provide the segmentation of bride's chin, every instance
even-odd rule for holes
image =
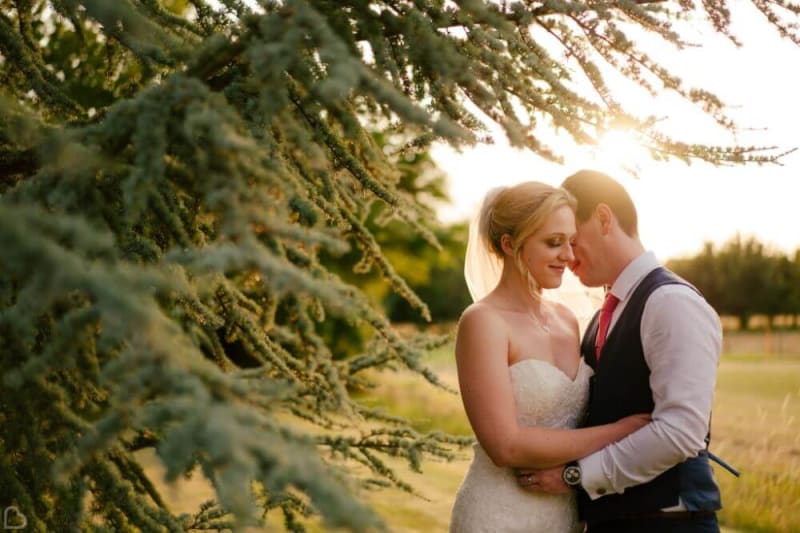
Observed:
[[[554,289],[559,288],[562,284],[562,280],[560,279],[557,281],[541,284],[539,286],[541,289],[546,290]]]

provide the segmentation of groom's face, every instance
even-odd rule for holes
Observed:
[[[574,259],[569,266],[572,271],[585,286],[592,287],[601,286],[607,284],[603,271],[603,258],[605,254],[602,248],[603,242],[601,228],[599,222],[595,216],[591,216],[587,221],[577,223],[572,247]]]

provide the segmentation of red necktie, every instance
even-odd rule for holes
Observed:
[[[600,312],[599,323],[599,327],[595,343],[596,347],[596,359],[599,361],[601,350],[605,342],[613,313],[613,312],[620,300],[609,291],[606,295],[603,305]]]

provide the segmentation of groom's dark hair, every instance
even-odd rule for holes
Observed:
[[[631,198],[622,185],[604,173],[592,170],[580,170],[565,179],[561,186],[572,194],[577,200],[576,218],[579,224],[589,219],[595,210],[598,204],[606,204],[613,212],[624,232],[632,237],[638,236],[638,219],[636,209]]]

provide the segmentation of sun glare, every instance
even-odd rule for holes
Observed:
[[[584,152],[581,157],[583,166],[608,172],[613,175],[619,174],[620,170],[634,174],[640,174],[652,161],[647,149],[643,146],[637,137],[636,132],[630,130],[612,129],[602,134],[596,145],[585,147]]]

